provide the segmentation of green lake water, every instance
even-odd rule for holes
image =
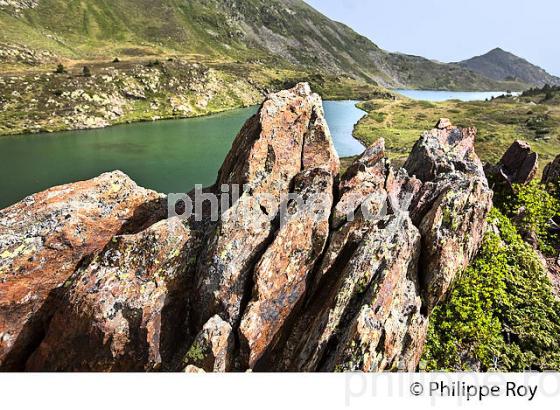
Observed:
[[[10,205],[33,193],[38,192],[53,186],[92,178],[104,172],[119,169],[127,174],[140,185],[164,193],[189,192],[195,184],[210,185],[215,181],[217,172],[230,148],[234,138],[244,123],[258,108],[253,107],[200,118],[140,123],[111,127],[97,130],[75,131],[47,134],[34,134],[0,137],[0,209]],[[353,126],[365,113],[355,107],[353,101],[331,102],[326,101],[325,106],[326,117],[331,129],[337,150],[341,156],[357,155],[363,151],[363,146],[352,137]]]

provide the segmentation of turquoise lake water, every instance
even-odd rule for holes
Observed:
[[[234,138],[246,120],[258,110],[253,107],[200,118],[140,123],[111,127],[97,130],[75,131],[47,134],[32,134],[4,137],[0,137],[0,209],[8,206],[31,194],[53,186],[92,178],[104,172],[118,169],[126,173],[140,185],[165,193],[190,191],[196,184],[209,185],[214,182],[217,172],[230,148]],[[341,157],[360,154],[365,149],[352,135],[354,124],[366,114],[355,107],[356,101],[324,101],[326,116],[337,151]],[[422,91],[414,90],[395,90],[412,98],[433,101],[452,99],[469,100],[486,99],[503,93]]]
[[[413,99],[418,100],[432,101],[434,102],[450,100],[473,101],[484,100],[493,98],[506,94],[506,91],[478,92],[467,92],[445,91],[417,90],[396,89],[394,91]]]
[[[178,192],[189,192],[195,184],[210,185],[215,181],[217,172],[230,148],[234,138],[246,120],[258,110],[253,107],[200,118],[139,123],[116,126],[98,130],[72,131],[48,134],[34,134],[0,137],[0,209],[10,205],[33,193],[38,192],[53,186],[92,178],[104,172],[119,169],[127,174],[140,185],[163,193]],[[342,157],[361,153],[364,148],[352,135],[353,126],[365,113],[355,107],[355,101],[324,102],[326,117],[332,132],[336,148]]]

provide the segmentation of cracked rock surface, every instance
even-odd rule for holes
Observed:
[[[269,96],[236,137],[213,186],[203,192],[215,195],[218,208],[214,214],[206,209],[198,220],[165,217],[166,197],[138,187],[120,172],[38,193],[0,212],[0,370],[143,371],[227,372],[232,371],[416,371],[423,350],[430,313],[438,303],[443,303],[452,285],[477,252],[486,227],[485,219],[493,198],[474,146],[476,130],[456,128],[445,118],[419,138],[403,168],[392,168],[381,139],[370,147],[342,175],[319,97],[305,83]],[[231,202],[225,195],[239,193]]]

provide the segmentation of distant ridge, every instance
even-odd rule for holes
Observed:
[[[515,55],[500,48],[496,48],[483,55],[475,57],[458,63],[461,66],[491,79],[498,81],[517,81],[541,87],[547,84],[552,85],[560,85],[560,78],[552,75],[548,73],[543,69]]]
[[[65,0],[0,0],[0,61],[14,55],[52,55],[54,59],[88,60],[116,55],[133,57],[174,54],[215,61],[243,62],[252,61],[269,68],[287,67],[351,78],[388,87],[459,90],[484,90],[526,88],[524,83],[501,83],[454,64],[439,63],[421,57],[387,52],[343,24],[331,20],[301,0],[160,0],[156,2],[149,0],[84,0],[72,2]]]

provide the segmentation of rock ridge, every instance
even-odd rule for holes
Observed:
[[[163,211],[174,206],[164,196],[138,187],[122,173],[105,174],[97,179],[50,189],[0,212],[0,370],[59,371],[185,371],[189,372],[270,371],[416,371],[421,357],[431,310],[445,299],[452,285],[477,252],[486,227],[486,215],[492,205],[492,194],[473,145],[477,130],[453,127],[449,120],[441,119],[435,128],[423,134],[402,169],[395,169],[386,156],[382,138],[372,145],[340,176],[339,162],[324,115],[321,99],[303,82],[289,90],[271,94],[238,134],[213,186],[202,193],[215,196],[216,213],[209,200],[200,220],[175,216],[166,218]],[[44,229],[47,220],[54,227],[38,243],[28,229]],[[237,188],[240,197],[224,201]]]

